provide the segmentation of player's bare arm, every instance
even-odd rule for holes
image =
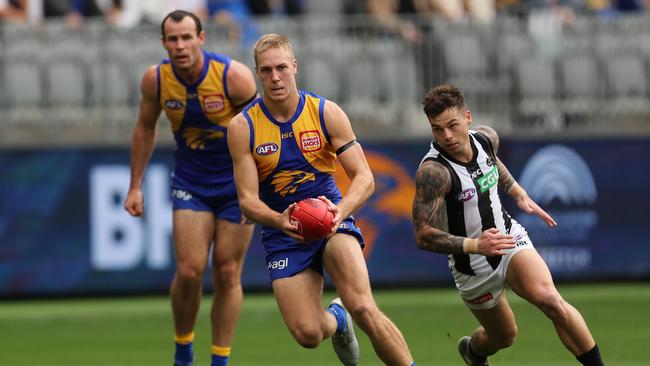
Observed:
[[[497,156],[496,159],[496,163],[499,176],[499,187],[514,199],[518,207],[528,214],[533,214],[538,216],[550,227],[556,226],[557,224],[553,218],[536,204],[527,194],[525,190],[520,186],[502,161]],[[495,130],[487,126],[477,126],[476,130],[486,135],[491,142],[496,156],[498,150],[499,144],[499,140],[498,135]]]
[[[235,109],[238,113],[255,98],[257,97],[257,86],[253,75],[250,69],[242,63],[232,59],[226,78],[228,93],[233,103]]]
[[[499,187],[514,199],[518,207],[528,214],[533,214],[539,216],[548,226],[553,227],[557,225],[557,224],[553,218],[536,204],[528,195],[524,188],[519,185],[501,160],[497,158],[496,160],[499,177]]]
[[[257,168],[249,146],[250,136],[250,130],[247,122],[244,116],[240,113],[231,120],[228,126],[227,140],[229,151],[233,161],[233,170],[240,206],[245,216],[250,220],[265,226],[276,227],[281,229],[291,236],[299,240],[303,239],[300,235],[296,234],[297,227],[290,222],[289,217],[295,203],[289,206],[284,212],[280,213],[276,212],[259,199],[259,184]]]
[[[500,143],[499,139],[498,134],[494,129],[488,126],[484,125],[480,125],[473,128],[477,131],[480,132],[486,136],[490,141],[492,145],[495,155],[498,154],[499,145]]]
[[[157,96],[157,66],[153,64],[145,73],[142,78],[140,87],[141,91],[141,97],[139,115],[132,137],[130,165],[131,169],[131,177],[129,191],[124,206],[129,213],[134,216],[142,216],[144,212],[144,200],[141,188],[145,170],[150,158],[155,145],[156,131],[158,118],[161,112],[161,108]]]
[[[489,256],[505,254],[504,250],[514,247],[515,242],[512,236],[500,233],[497,229],[492,228],[484,231],[479,238],[469,238],[453,235],[447,232],[448,228],[448,220],[446,212],[445,197],[451,188],[451,177],[448,170],[438,162],[428,161],[421,165],[416,174],[416,193],[413,205],[413,222],[415,231],[416,243],[419,249],[435,252],[450,254],[475,253]]]
[[[339,222],[358,210],[368,199],[374,191],[374,178],[368,164],[360,144],[356,142],[356,137],[352,129],[349,119],[343,110],[336,103],[326,100],[324,108],[324,114],[325,122],[333,148],[337,151],[337,158],[351,181],[348,190],[338,205],[339,213],[335,212],[334,227],[337,227]]]

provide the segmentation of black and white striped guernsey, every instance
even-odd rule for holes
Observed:
[[[492,228],[497,228],[503,233],[509,233],[514,221],[502,206],[498,193],[498,182],[499,178],[494,150],[490,141],[484,134],[474,130],[470,130],[470,142],[473,153],[472,159],[467,163],[462,163],[443,151],[435,142],[431,142],[431,148],[421,161],[420,165],[426,161],[432,160],[440,163],[450,171],[452,188],[445,198],[448,221],[448,232],[454,235],[477,239],[483,231]],[[482,275],[491,273],[497,268],[501,260],[501,256],[488,257],[476,254],[449,255],[449,264],[459,272],[469,275]]]

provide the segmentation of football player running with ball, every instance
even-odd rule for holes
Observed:
[[[368,335],[378,356],[385,364],[408,366],[414,363],[401,332],[378,308],[371,291],[368,274],[362,251],[363,239],[351,215],[363,205],[374,190],[374,180],[361,147],[357,142],[347,116],[336,104],[315,94],[298,90],[296,84],[297,62],[288,38],[277,34],[266,34],[257,41],[254,48],[255,70],[263,88],[263,96],[255,100],[231,121],[228,128],[228,145],[234,164],[234,174],[241,207],[247,218],[263,226],[262,241],[266,251],[267,266],[276,300],[287,327],[297,342],[305,348],[314,348],[330,336],[335,350],[343,365],[358,365],[359,351],[352,320]],[[316,196],[327,202],[334,215],[331,235],[327,238],[306,243],[289,217],[297,201]],[[327,270],[340,296],[326,310],[322,308],[323,267]],[[332,176],[337,157],[351,181],[349,189],[343,198]]]

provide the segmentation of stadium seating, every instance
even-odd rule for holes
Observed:
[[[561,98],[561,111],[565,113],[567,122],[571,123],[588,120],[598,113],[602,99],[602,91],[603,83],[601,82],[599,65],[597,60],[592,54],[586,53],[569,54],[560,58],[558,68],[559,74]]]
[[[333,95],[339,95],[339,87],[341,83],[336,65],[329,61],[325,58],[321,57],[317,54],[313,54],[301,60],[300,67],[303,83],[307,85],[311,85],[311,90],[314,92],[324,96]]]
[[[249,27],[248,38],[236,40],[222,27],[207,23],[206,49],[226,54],[253,67],[250,35],[277,32],[289,35],[299,62],[298,84],[301,88],[317,92],[341,104],[359,126],[359,133],[378,131],[376,126],[401,136],[414,132],[401,126],[419,107],[422,96],[431,86],[444,82],[456,84],[463,89],[469,104],[504,131],[523,130],[531,133],[574,128],[574,122],[581,121],[607,128],[629,115],[634,117],[639,129],[646,130],[650,127],[650,88],[648,84],[650,61],[650,17],[634,15],[605,20],[589,16],[578,16],[573,22],[560,25],[543,12],[530,19],[501,15],[492,25],[476,24],[470,21],[452,22],[439,18],[415,20],[423,36],[419,42],[409,42],[379,26],[370,18],[362,16],[321,16],[310,13],[303,17],[286,18],[275,16],[256,19]],[[0,34],[3,50],[0,56],[0,106],[4,125],[40,124],[43,115],[58,116],[43,127],[77,119],[78,123],[102,125],[107,121],[130,126],[137,114],[140,81],[143,71],[166,56],[159,42],[159,27],[151,24],[131,29],[114,29],[100,22],[84,24],[83,30],[68,29],[62,22],[48,22],[41,27],[2,23]],[[306,5],[324,14],[337,13],[343,3],[311,0]],[[549,36],[542,32],[545,25],[551,27]]]
[[[614,54],[605,58],[604,63],[605,74],[609,83],[607,106],[611,113],[622,114],[622,113],[647,115],[650,110],[650,105],[647,98],[648,94],[648,73],[646,72],[644,63],[639,55],[630,53],[631,54]]]
[[[519,119],[516,123],[539,125],[544,128],[557,129],[561,127],[558,118],[558,87],[554,64],[554,61],[540,57],[530,57],[521,60],[518,64],[515,72],[516,90],[519,97],[518,109]]]

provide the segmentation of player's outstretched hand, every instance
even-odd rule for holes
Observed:
[[[291,219],[291,214],[294,209],[299,209],[297,207],[297,203],[292,203],[285,209],[281,215],[281,221],[279,227],[284,233],[293,238],[302,242],[306,242],[303,236],[299,234],[299,229],[298,224]]]
[[[495,228],[491,228],[482,232],[482,233],[478,240],[478,245],[477,249],[478,253],[487,256],[505,255],[505,250],[514,248],[516,243],[512,235],[504,234],[500,233],[499,229]]]
[[[524,195],[516,201],[517,205],[521,209],[526,213],[536,215],[542,219],[549,227],[553,227],[557,226],[556,221],[545,211],[540,207],[527,195]]]
[[[131,189],[127,194],[124,205],[125,210],[131,215],[137,217],[142,217],[144,213],[143,206],[144,208],[144,198],[141,190],[137,189]]]
[[[332,219],[332,223],[331,234],[335,233],[339,225],[342,220],[339,208],[326,197],[324,196],[319,196],[318,199],[326,203],[327,203],[329,210],[330,211],[334,214],[334,218]]]

